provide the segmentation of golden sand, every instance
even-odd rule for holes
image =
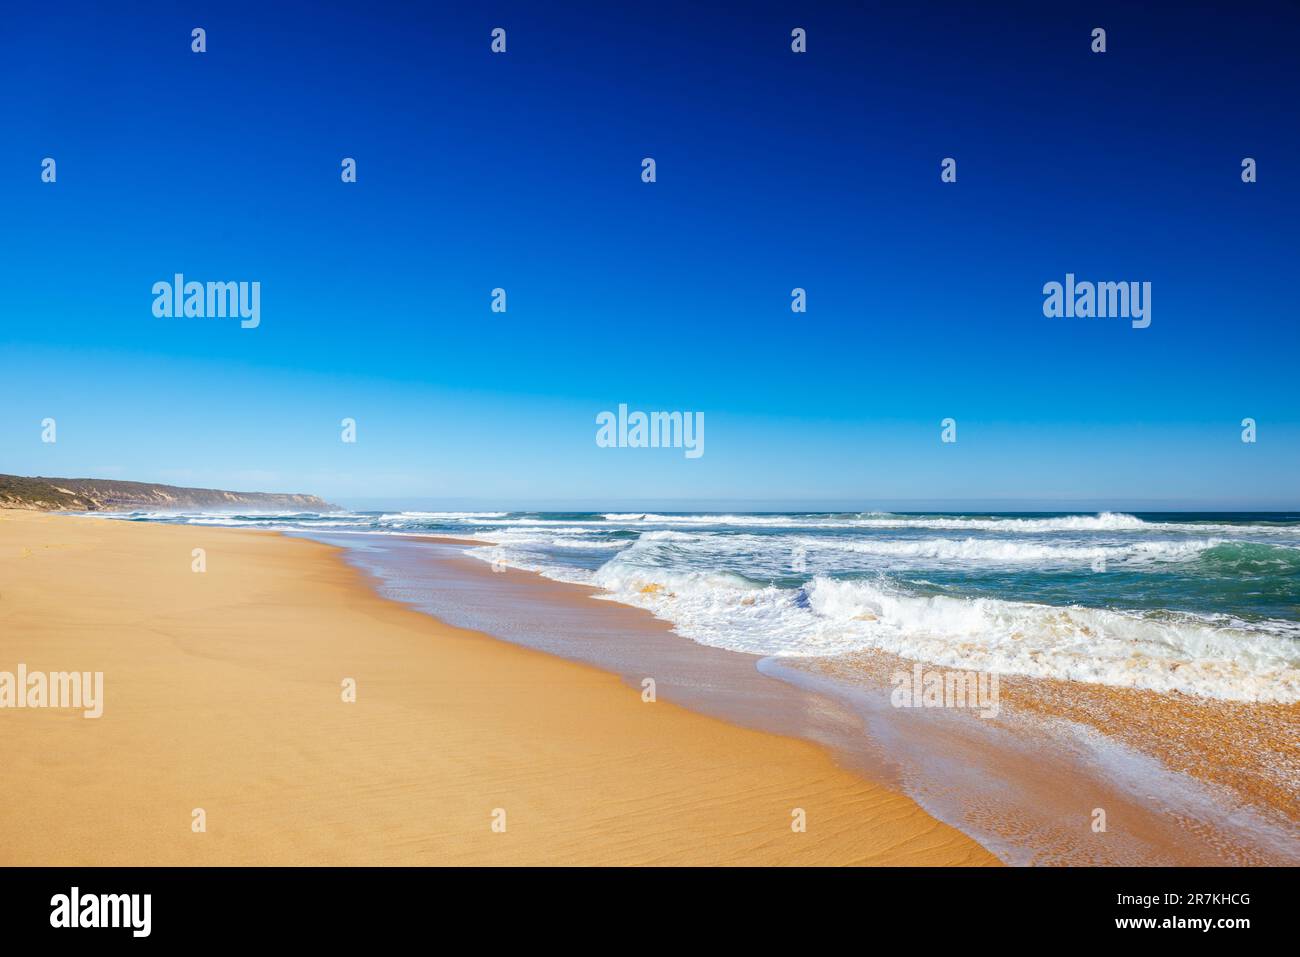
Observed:
[[[0,670],[104,672],[104,714],[96,720],[62,709],[0,709],[0,746],[6,778],[0,792],[0,865],[405,864],[993,864],[992,856],[964,835],[926,815],[913,801],[839,768],[825,751],[809,743],[740,728],[660,701],[650,704],[616,676],[455,628],[377,596],[332,547],[267,532],[142,524],[0,510]],[[206,573],[192,572],[194,548],[206,549]],[[790,828],[795,808],[806,812],[806,833]],[[343,701],[344,679],[356,680],[356,703]],[[498,808],[506,813],[504,834],[491,828]],[[191,823],[201,807],[207,830],[196,834]]]

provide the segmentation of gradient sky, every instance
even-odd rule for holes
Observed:
[[[0,153],[0,472],[130,479],[251,490],[314,492],[347,504],[376,499],[500,506],[734,503],[768,507],[946,505],[1296,508],[1300,503],[1300,410],[1295,289],[1300,250],[1300,143],[1295,5],[1139,10],[1128,4],[879,5],[760,3],[709,13],[691,4],[479,4],[103,3],[72,3],[6,13]],[[1084,279],[1152,282],[1152,326],[1139,331],[1120,319],[1044,319],[1041,287],[1069,271]],[[151,286],[179,271],[189,279],[261,281],[262,326],[243,331],[236,320],[154,318]],[[618,406],[705,412],[705,454],[596,447],[595,415]],[[792,27],[808,29],[808,54],[790,53]],[[1242,157],[1258,159],[1259,183],[1240,182]],[[357,158],[359,183],[339,181],[343,156]],[[508,29],[508,53],[488,51],[494,26]],[[808,289],[808,313],[789,311],[792,287]],[[1089,52],[1094,26],[1108,29],[1108,53]],[[939,162],[957,158],[958,183],[940,183]],[[192,27],[207,29],[208,53],[190,53]],[[340,442],[341,418],[358,420],[358,443]],[[957,419],[958,443],[940,443],[940,420]],[[640,182],[642,157],[657,159],[658,183]],[[39,181],[44,156],[58,160],[58,183]],[[488,309],[495,286],[508,290],[508,313]],[[1245,416],[1258,420],[1258,443],[1239,441]],[[58,420],[58,443],[40,442],[44,417]]]

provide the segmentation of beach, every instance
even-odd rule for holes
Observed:
[[[1296,783],[1300,776],[1300,707],[1294,704],[1235,702],[1176,693],[1001,674],[990,707],[916,707],[895,698],[900,676],[911,686],[916,673],[949,677],[955,672],[876,649],[825,656],[760,656],[685,639],[672,622],[597,589],[483,561],[500,549],[440,535],[332,533],[332,529],[302,533],[345,547],[345,558],[372,576],[383,594],[445,620],[622,675],[631,684],[654,674],[660,698],[749,728],[811,740],[830,750],[841,765],[917,800],[926,811],[974,838],[1006,863],[1025,865],[1221,866],[1300,863]],[[664,614],[690,595],[666,590]],[[434,525],[447,517],[425,515],[418,521]],[[741,591],[740,608],[754,595]]]
[[[644,701],[642,689],[616,674],[451,625],[378,594],[364,571],[345,562],[336,546],[268,531],[129,522],[0,510],[0,671],[103,672],[102,716],[90,719],[76,709],[41,707],[0,709],[0,753],[5,754],[5,786],[0,791],[0,865],[404,865],[763,864],[990,865],[998,860],[980,844],[927,813],[912,798],[841,765],[827,747],[700,714],[667,700]]]

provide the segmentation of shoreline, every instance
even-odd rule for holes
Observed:
[[[367,570],[384,594],[445,620],[622,675],[631,686],[647,673],[658,677],[661,697],[733,723],[808,740],[829,749],[842,766],[917,800],[926,811],[971,836],[1005,862],[1018,864],[1247,865],[1300,863],[1296,832],[1300,814],[1293,797],[1300,767],[1287,739],[1300,733],[1300,706],[1235,703],[1134,689],[1002,675],[1000,714],[988,722],[963,709],[900,709],[890,706],[891,677],[918,664],[881,651],[820,658],[769,658],[702,645],[675,634],[671,625],[644,609],[601,598],[601,591],[510,568],[496,575],[485,562],[427,536],[336,536],[311,532],[311,538],[348,544],[347,560]]]
[[[0,813],[12,825],[0,832],[0,863],[11,865],[457,864],[997,864],[995,857],[966,835],[926,814],[913,800],[838,766],[828,751],[804,740],[744,728],[661,700],[647,703],[617,675],[441,622],[377,594],[335,547],[283,534],[226,528],[142,524],[0,510],[0,667],[104,672],[104,713],[96,720],[53,708],[0,710],[0,745],[9,760]],[[342,682],[356,680],[356,703],[342,701]],[[194,548],[205,548],[206,571],[192,571]],[[806,812],[806,832],[791,830],[796,807]],[[195,809],[203,809],[204,831],[194,830]]]

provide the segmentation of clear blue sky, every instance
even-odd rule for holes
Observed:
[[[878,507],[913,501],[1292,507],[1300,505],[1296,276],[1300,253],[1300,143],[1295,5],[1141,11],[1128,4],[925,4],[909,11],[844,4],[747,4],[745,15],[676,4],[221,4],[77,2],[9,10],[0,50],[5,77],[0,158],[0,471],[314,493],[346,502],[378,498],[512,505],[717,502]],[[193,279],[261,282],[261,327],[243,331],[235,320],[154,318],[151,285],[180,272]],[[1083,279],[1151,281],[1153,322],[1043,318],[1041,286],[1069,271]],[[705,454],[596,447],[595,415],[618,406],[705,412]],[[790,53],[792,27],[808,29],[808,54]],[[958,159],[958,183],[939,182],[940,159]],[[1108,29],[1108,53],[1089,52],[1092,27]],[[1259,183],[1240,182],[1242,157],[1258,159]],[[505,56],[488,51],[494,26],[509,31]],[[808,313],[789,311],[792,287],[808,289]],[[939,443],[941,419],[957,419],[958,443]],[[358,183],[339,181],[343,156],[357,158]],[[341,418],[358,420],[357,444],[339,441]],[[1240,442],[1241,418],[1258,420],[1258,443]],[[192,27],[207,29],[208,53],[190,52]],[[642,157],[657,159],[658,183],[640,182]],[[39,181],[43,157],[57,159],[57,184]],[[488,309],[495,286],[508,290],[508,313]],[[44,417],[58,420],[58,443],[40,442]]]

